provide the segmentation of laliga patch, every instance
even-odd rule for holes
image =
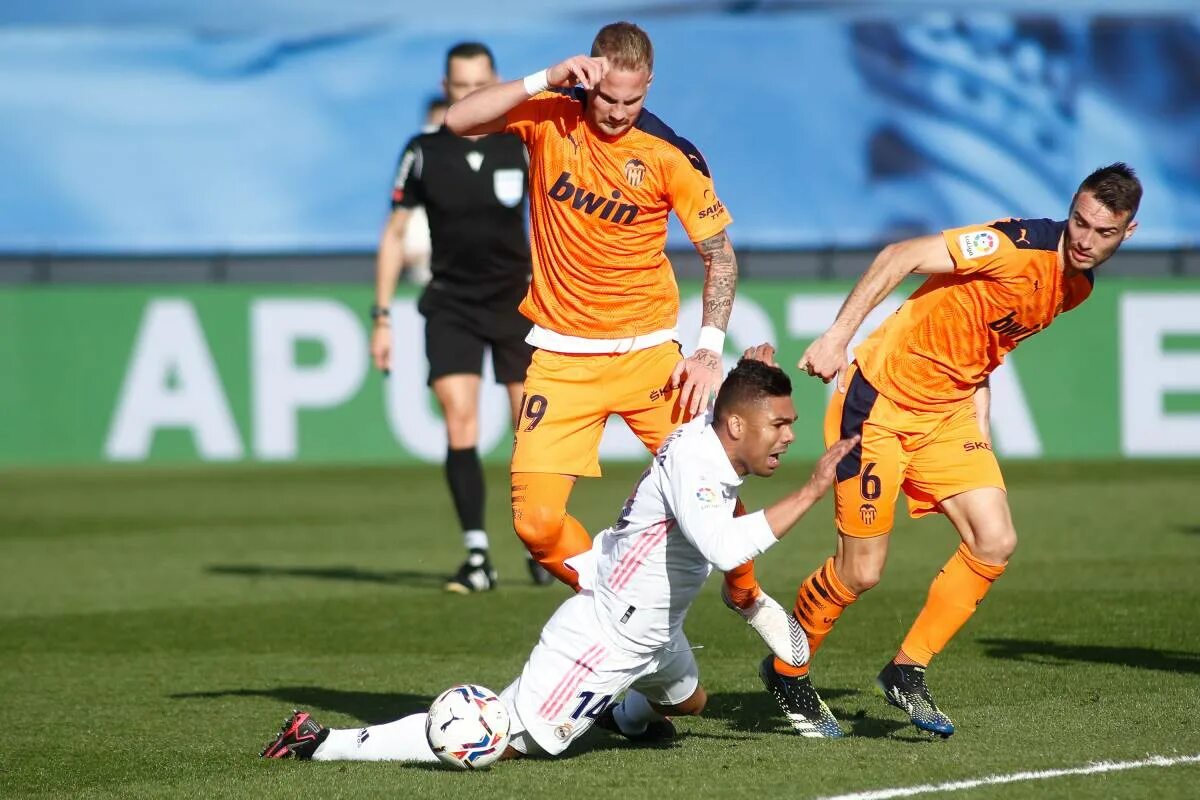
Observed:
[[[969,259],[974,259],[990,255],[997,251],[999,244],[999,238],[995,232],[987,230],[967,232],[959,236],[958,241],[960,251]]]
[[[716,507],[721,505],[721,499],[719,494],[709,487],[703,487],[696,491],[696,496],[702,506],[709,507]]]

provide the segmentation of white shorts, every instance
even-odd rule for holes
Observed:
[[[680,632],[664,647],[648,653],[635,653],[620,647],[601,633],[591,592],[582,592],[564,602],[543,628],[540,639],[525,664],[521,675],[500,694],[511,716],[510,736],[525,734],[550,756],[559,754],[591,727],[596,718],[628,688],[635,688],[656,704],[675,705],[689,698],[699,686],[698,668],[687,638]]]

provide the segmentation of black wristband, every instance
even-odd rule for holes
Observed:
[[[377,305],[372,305],[369,312],[371,320],[377,320],[382,317],[385,318],[390,318],[390,309],[386,307],[382,307]]]

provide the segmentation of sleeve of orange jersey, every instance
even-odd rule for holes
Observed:
[[[717,196],[713,182],[707,173],[707,167],[698,152],[687,156],[681,151],[671,160],[668,184],[669,199],[675,212],[692,242],[700,242],[713,236],[725,229],[732,221],[731,215]]]
[[[504,130],[520,137],[527,147],[532,147],[534,134],[538,124],[551,116],[561,96],[557,93],[546,91],[532,96],[519,104],[505,114],[506,125]]]
[[[998,229],[983,224],[945,230],[941,233],[955,265],[955,273],[965,275],[977,274],[982,275],[997,275],[1003,272],[1010,261],[1009,257],[1016,249],[1015,245]]]

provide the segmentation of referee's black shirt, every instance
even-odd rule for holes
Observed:
[[[528,185],[526,152],[520,138],[511,134],[495,134],[472,140],[457,136],[444,126],[437,131],[416,136],[406,146],[398,163],[392,198],[392,209],[424,206],[428,217],[432,249],[432,289],[467,300],[485,300],[520,292],[528,283],[531,270],[529,243],[525,228],[525,208]]]

